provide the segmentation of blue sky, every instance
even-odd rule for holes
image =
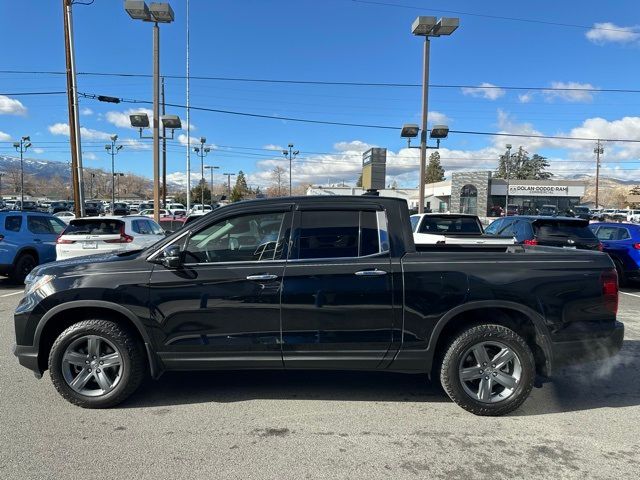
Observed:
[[[445,8],[458,14],[432,9],[436,2],[381,0],[384,5],[343,0],[257,0],[235,1],[191,0],[191,74],[195,76],[370,82],[421,83],[421,39],[411,36],[410,25],[417,15],[460,16],[461,27],[451,36],[432,40],[431,83],[443,85],[562,86],[639,89],[640,21],[636,0],[616,1],[603,10],[601,1],[447,1]],[[292,142],[301,152],[294,166],[294,181],[320,183],[353,182],[358,175],[361,151],[373,145],[389,148],[389,181],[412,187],[417,181],[417,150],[407,150],[396,131],[338,126],[328,126],[192,111],[193,134],[216,146],[205,163],[219,165],[222,171],[248,171],[250,184],[269,184],[269,171],[282,162],[280,148]],[[640,93],[575,93],[432,88],[429,95],[432,118],[460,131],[560,134],[569,136],[640,139]],[[404,87],[323,86],[191,80],[191,105],[225,110],[363,124],[394,125],[420,121],[420,88]],[[78,72],[151,73],[151,25],[129,19],[120,0],[97,0],[91,5],[73,7]],[[0,14],[3,19],[2,70],[64,71],[61,1],[24,0],[2,3]],[[505,138],[453,134],[442,144],[442,162],[449,171],[460,168],[493,168],[506,142],[549,157],[556,174],[593,173],[593,142]],[[9,140],[31,134],[34,158],[68,161],[69,156],[64,124],[68,121],[65,96],[0,96],[0,150],[1,154],[11,154]],[[126,126],[126,113],[137,105],[114,105],[81,99],[85,166],[108,168],[109,161],[103,146],[109,134],[117,133],[126,146],[117,159],[119,169],[149,176],[152,170],[150,142],[136,140],[137,132]],[[171,0],[177,22],[161,26],[162,74],[185,75],[186,0]],[[151,79],[78,76],[79,91],[148,101],[151,97]],[[609,144],[605,146],[604,175],[640,179],[640,144]],[[65,78],[59,75],[0,73],[0,93],[65,90]],[[168,171],[177,182],[184,178],[186,147],[178,140],[169,142]],[[185,80],[166,79],[167,102],[185,104]],[[474,16],[469,13],[589,26],[606,23],[603,29],[578,28]],[[194,178],[199,176],[198,159],[192,154]],[[184,109],[171,108],[167,111],[185,118]]]

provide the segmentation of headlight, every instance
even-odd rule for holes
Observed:
[[[55,279],[55,275],[50,275],[46,274],[41,276],[30,278],[25,279],[25,296],[26,296],[48,285],[51,281]]]

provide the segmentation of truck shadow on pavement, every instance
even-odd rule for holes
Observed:
[[[449,399],[437,383],[428,381],[426,375],[411,375],[382,372],[274,371],[235,371],[231,372],[168,372],[158,381],[147,381],[131,399],[123,404],[121,408],[134,408],[211,402],[226,403],[263,399],[389,402],[434,403],[449,403]],[[557,372],[552,381],[545,383],[541,389],[534,388],[531,396],[520,409],[510,416],[528,416],[611,407],[615,408],[640,405],[640,340],[627,340],[619,355],[608,360],[579,366],[565,368]]]

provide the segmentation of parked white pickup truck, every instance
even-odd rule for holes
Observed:
[[[482,225],[478,217],[474,215],[466,214],[427,213],[410,216],[415,245],[511,245],[515,243],[515,239],[485,235]]]

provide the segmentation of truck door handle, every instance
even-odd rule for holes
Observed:
[[[357,276],[382,276],[387,274],[387,272],[383,270],[373,269],[375,270],[363,270],[355,272],[356,277]]]
[[[273,274],[257,274],[255,275],[250,275],[246,277],[247,280],[258,281],[273,280],[278,278],[278,276]]]

